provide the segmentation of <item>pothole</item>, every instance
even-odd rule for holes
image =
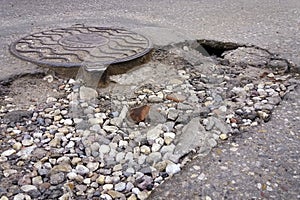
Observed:
[[[223,58],[223,53],[227,51],[234,50],[238,48],[244,46],[236,43],[227,42],[223,42],[212,40],[207,40],[203,39],[201,40],[197,40],[197,43],[200,45],[195,49],[197,50],[201,53],[205,55],[214,56]]]
[[[242,133],[248,129],[266,122],[272,118],[272,111],[281,102],[283,98],[298,83],[292,76],[265,66],[254,66],[229,60],[229,65],[220,64],[219,60],[209,58],[199,54],[197,42],[192,45],[188,42],[155,49],[152,53],[152,59],[139,67],[122,74],[110,75],[111,84],[104,88],[89,88],[82,85],[75,79],[57,79],[50,75],[25,77],[10,83],[9,90],[0,109],[1,149],[0,162],[6,167],[0,169],[1,187],[4,195],[10,198],[19,194],[21,188],[23,197],[47,199],[69,198],[100,199],[145,199],[153,189],[167,178],[179,172],[186,163],[195,156],[205,156],[219,143]],[[227,55],[233,57],[238,49],[243,50],[243,47],[230,46],[221,52],[225,59]],[[71,115],[75,104],[79,114]],[[17,110],[18,106],[23,104],[22,110]]]

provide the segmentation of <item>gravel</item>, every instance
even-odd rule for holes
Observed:
[[[3,196],[13,199],[33,199],[39,196],[46,198],[81,198],[90,199],[94,198],[115,199],[146,199],[154,188],[161,184],[165,179],[178,173],[194,155],[205,156],[219,143],[269,120],[276,105],[280,104],[283,98],[295,85],[291,76],[278,73],[268,68],[262,69],[267,75],[257,79],[262,74],[262,70],[251,66],[246,69],[237,65],[234,70],[230,67],[212,62],[205,62],[197,67],[171,53],[175,51],[179,54],[190,49],[178,46],[164,51],[154,52],[152,61],[138,70],[121,75],[112,76],[111,80],[117,80],[114,87],[99,89],[85,87],[77,80],[55,80],[54,90],[60,91],[62,95],[49,97],[40,105],[28,105],[25,111],[18,110],[18,105],[13,104],[13,96],[6,97],[0,110],[1,124],[0,129],[3,133],[1,137],[0,176],[3,180],[0,185],[4,189]],[[194,54],[193,61],[205,59],[199,54]],[[121,83],[126,82],[133,84],[129,87]],[[233,146],[231,151],[235,151],[237,147]],[[272,187],[266,186],[267,191]],[[202,174],[201,179],[206,178]]]

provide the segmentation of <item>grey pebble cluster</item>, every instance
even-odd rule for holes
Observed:
[[[13,97],[6,97],[7,104],[1,107],[1,129],[6,138],[0,141],[6,143],[5,149],[1,148],[0,162],[1,166],[1,176],[8,178],[15,176],[19,177],[18,182],[4,193],[0,187],[1,200],[11,198],[15,200],[26,199],[68,199],[81,197],[87,199],[146,199],[152,190],[168,177],[178,173],[188,160],[191,152],[197,152],[197,156],[205,156],[221,140],[225,140],[232,135],[270,119],[274,107],[280,103],[282,98],[293,85],[289,76],[277,74],[266,68],[267,74],[261,78],[255,78],[260,74],[242,73],[236,69],[234,74],[228,66],[219,66],[211,63],[207,66],[195,62],[193,66],[184,66],[180,69],[176,69],[176,75],[168,77],[162,82],[151,84],[144,83],[133,89],[130,97],[116,94],[112,95],[102,95],[101,91],[81,85],[79,81],[71,79],[67,81],[61,80],[65,96],[60,98],[48,97],[42,110],[32,107],[22,113],[18,122],[11,121],[10,114],[14,112]],[[150,105],[150,110],[146,120],[138,123],[133,122],[128,115],[131,108],[140,105]],[[102,102],[109,102],[107,109],[103,111]],[[24,122],[20,119],[28,117]],[[185,46],[182,51],[187,51]]]

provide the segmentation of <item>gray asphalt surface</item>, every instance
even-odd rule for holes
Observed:
[[[181,173],[177,174],[156,189],[148,199],[154,200],[162,199],[203,199],[207,200],[212,199],[216,200],[227,199],[258,199],[293,200],[300,199],[300,158],[299,154],[300,138],[300,126],[299,122],[300,116],[300,88],[299,85],[297,89],[286,96],[284,101],[274,110],[271,121],[230,139],[229,141],[219,143],[218,147],[213,149],[210,155],[203,158],[195,159],[187,165]]]
[[[164,44],[184,39],[210,39],[243,43],[249,43],[266,48],[288,59],[296,65],[299,70],[300,63],[300,0],[288,0],[284,1],[276,0],[237,0],[191,0],[183,1],[177,0],[147,1],[135,0],[129,1],[117,0],[113,1],[79,0],[56,0],[52,1],[42,0],[38,1],[32,0],[0,0],[0,81],[20,74],[33,72],[39,69],[35,65],[19,60],[8,53],[8,45],[17,39],[28,34],[56,27],[66,27],[76,24],[81,24],[99,26],[116,26],[137,30],[151,37],[155,44]],[[201,199],[209,196],[215,199],[249,199],[254,196],[258,199],[299,199],[299,129],[298,120],[292,120],[299,116],[299,90],[291,96],[293,102],[288,101],[277,108],[271,123],[262,128],[268,131],[262,139],[259,130],[234,141],[240,145],[240,154],[231,154],[232,143],[225,143],[220,146],[221,152],[216,150],[209,156],[203,159],[193,161],[178,175],[158,188],[152,195],[152,199],[164,199],[168,198],[181,199]],[[241,162],[248,162],[259,162],[264,165],[249,165],[248,167],[257,171],[249,171],[252,178],[247,176],[250,174],[230,174],[236,171],[243,170],[245,166],[234,167]],[[287,149],[273,154],[276,149],[283,149],[275,144],[291,144]],[[272,165],[277,164],[272,173],[267,173],[268,167]],[[246,153],[253,155],[252,159],[245,158]],[[191,178],[191,174],[196,174],[197,181]],[[256,152],[256,147],[261,149]],[[220,164],[220,159],[225,162]],[[280,153],[283,157],[277,157]],[[248,152],[249,147],[253,150]]]
[[[19,60],[12,57],[8,51],[8,45],[15,40],[27,34],[55,27],[67,27],[76,24],[80,24],[100,26],[116,26],[139,30],[143,33],[150,36],[158,44],[173,41],[178,41],[178,38],[183,37],[202,39],[210,39],[243,43],[250,43],[258,46],[267,48],[275,52],[292,61],[295,65],[299,66],[300,62],[300,1],[296,0],[288,0],[284,1],[276,0],[266,0],[262,1],[258,0],[249,1],[245,0],[226,0],[222,1],[218,0],[192,0],[182,1],[178,0],[144,1],[137,0],[127,1],[120,0],[110,1],[106,0],[102,1],[92,0],[83,1],[79,0],[56,0],[52,1],[42,0],[38,1],[30,0],[14,0],[10,1],[4,0],[0,0],[0,77],[0,81],[14,75],[26,72],[31,72],[36,66]]]

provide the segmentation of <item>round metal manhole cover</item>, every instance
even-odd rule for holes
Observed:
[[[81,67],[85,63],[91,63],[114,64],[132,60],[140,57],[148,53],[151,49],[151,43],[149,39],[144,36],[134,32],[123,29],[102,27],[71,27],[69,28],[59,28],[32,34],[24,37],[11,44],[10,49],[11,53],[17,57],[22,59],[42,66],[61,67]]]

